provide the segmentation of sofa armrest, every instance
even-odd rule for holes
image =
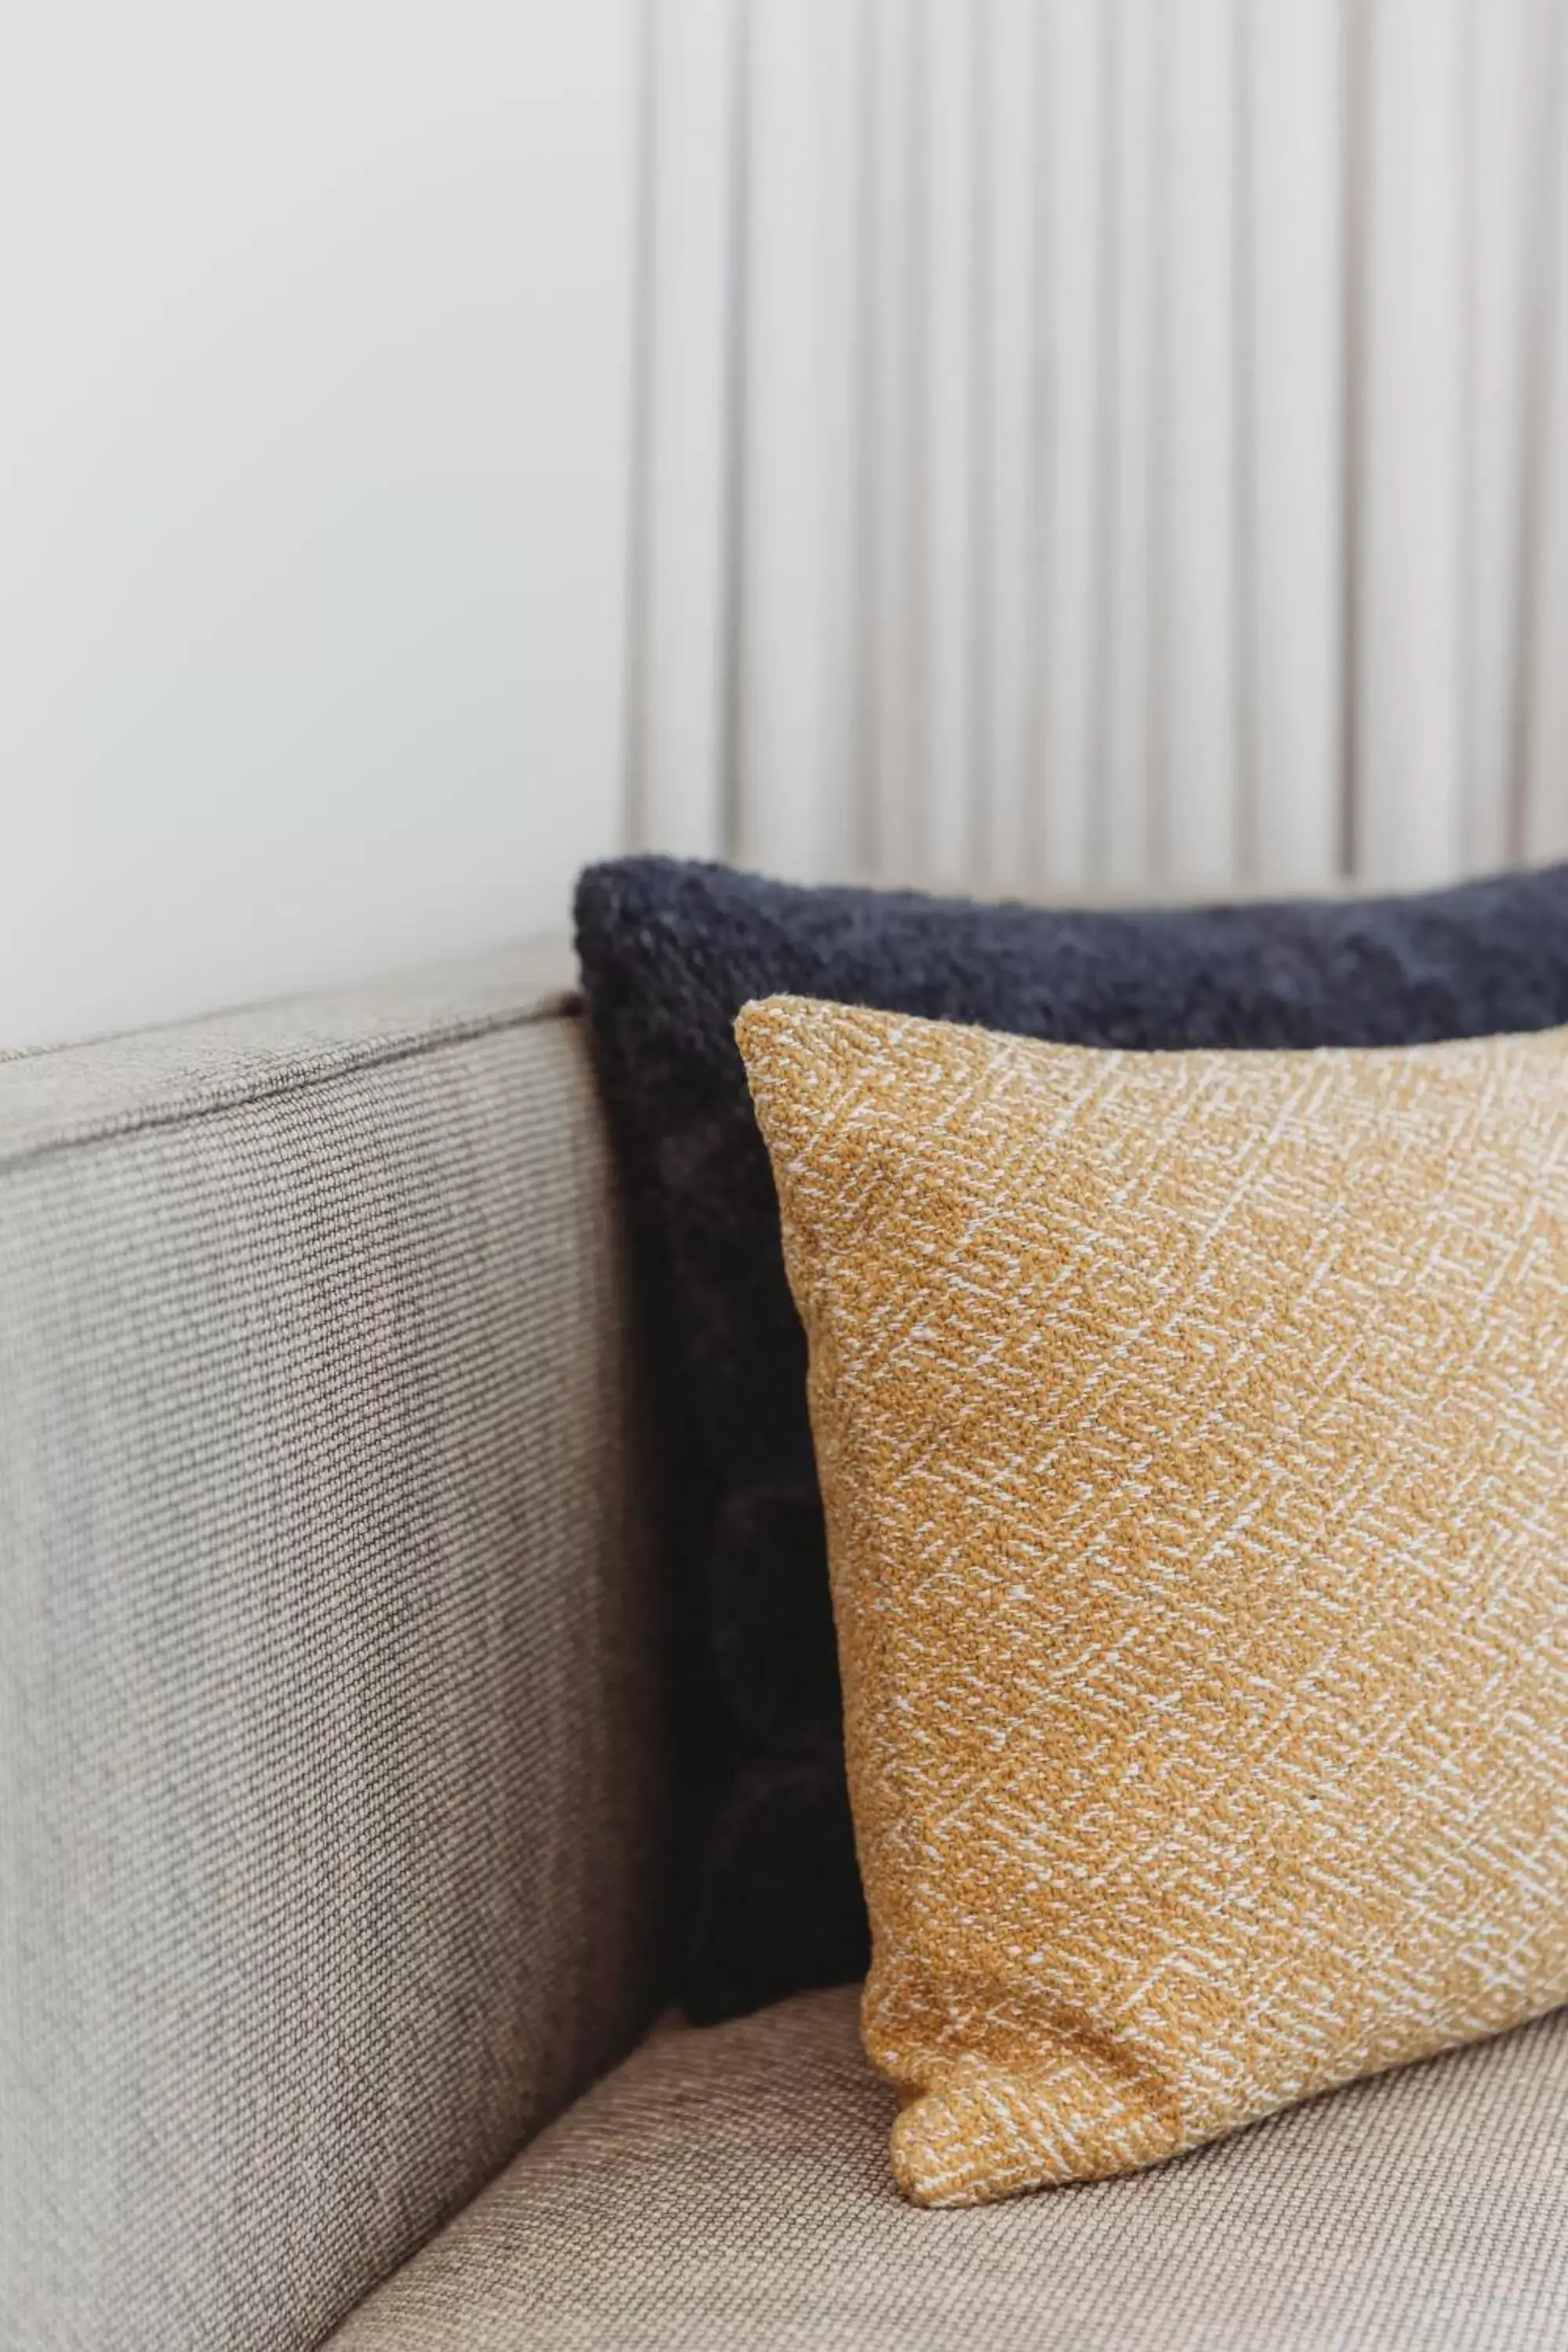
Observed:
[[[524,951],[380,988],[0,1063],[0,2343],[35,2352],[303,2352],[637,2033],[653,2002],[662,1839],[656,1633],[616,1206],[578,1018]]]

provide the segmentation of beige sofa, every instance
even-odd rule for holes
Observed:
[[[590,1072],[560,959],[522,951],[375,988],[0,1063],[0,2344],[16,2352],[859,2352],[1537,2347],[1568,2343],[1568,2026],[1563,2020],[1334,2096],[1152,2174],[974,2212],[928,2214],[900,2205],[884,2168],[890,2098],[858,2054],[853,1991],[831,1990],[704,2032],[660,2014],[665,1832],[658,1610],[622,1235]]]

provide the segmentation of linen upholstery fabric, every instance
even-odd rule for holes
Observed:
[[[538,987],[536,959],[518,953],[442,973],[0,1065],[0,2342],[37,2352],[303,2352],[639,2032],[654,1998],[661,1832],[657,1640],[617,1213],[580,1018]]]
[[[656,1370],[668,1579],[679,1613],[686,2000],[694,2017],[722,2016],[807,1984],[858,1977],[867,1962],[866,1923],[849,1829],[821,1513],[805,1402],[805,1348],[784,1276],[773,1189],[731,1031],[745,1001],[790,992],[1080,1044],[1152,1047],[1363,1045],[1544,1027],[1568,1021],[1568,867],[1510,876],[1419,897],[1192,909],[1069,911],[990,906],[857,889],[805,890],[710,866],[635,857],[589,869],[578,887],[577,936],[598,1064],[626,1181]]]
[[[886,2175],[885,2147],[896,2097],[864,2064],[854,1991],[808,1994],[721,2029],[661,2031],[532,2144],[492,2187],[341,2327],[331,2352],[1536,2352],[1568,2336],[1568,2015],[1342,2091],[1150,2172],[987,2209],[925,2214],[900,2200]]]
[[[1147,2164],[1333,2084],[1519,2022],[1568,1999],[1568,1030],[1404,1049],[1256,1055],[1098,1053],[788,998],[746,1010],[737,1026],[780,1187],[786,1259],[811,1343],[811,1404],[828,1521],[853,1804],[875,1937],[864,2028],[874,2062],[911,2096],[891,2135],[897,2181],[923,2204],[960,2203]]]

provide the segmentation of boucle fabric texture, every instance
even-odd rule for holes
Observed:
[[[865,2066],[851,1989],[805,1995],[720,2029],[660,2031],[555,2123],[480,2197],[343,2325],[331,2352],[1543,2352],[1568,2338],[1568,2013],[1290,2110],[1189,2157],[1126,2179],[932,2218],[896,2196],[884,2157],[895,2095]]]
[[[660,1410],[666,1554],[679,1695],[685,2000],[694,2017],[727,2015],[805,1985],[858,1977],[867,1964],[866,1924],[849,1826],[820,1506],[805,1401],[805,1348],[784,1275],[774,1192],[731,1032],[747,1000],[788,991],[1079,1044],[1153,1048],[1372,1045],[1568,1023],[1568,866],[1406,898],[1142,911],[1059,911],[846,888],[807,890],[710,866],[635,857],[590,868],[578,887],[577,940],[598,1066],[626,1185]]]
[[[853,1805],[876,1947],[863,2016],[869,2055],[910,2096],[891,2135],[894,2177],[917,2202],[951,2205],[1143,2166],[1331,2086],[1518,2023],[1568,1999],[1568,1031],[1390,1051],[1165,1055],[1084,1051],[788,998],[745,1011],[738,1031],[779,1183],[787,1263],[810,1339],[810,1402],[827,1513]]]

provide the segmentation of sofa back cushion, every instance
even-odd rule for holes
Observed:
[[[686,2000],[699,2017],[739,2011],[801,1986],[859,1974],[868,1951],[845,1784],[823,1526],[805,1402],[805,1346],[785,1282],[773,1186],[731,1030],[744,1002],[783,991],[1069,1043],[1147,1048],[1367,1046],[1540,1028],[1568,1021],[1568,866],[1510,875],[1424,896],[1135,911],[1064,911],[842,888],[807,890],[710,866],[635,857],[591,868],[579,886],[576,931],[596,1054],[630,1194],[662,1415],[666,1547],[680,1636]]]

